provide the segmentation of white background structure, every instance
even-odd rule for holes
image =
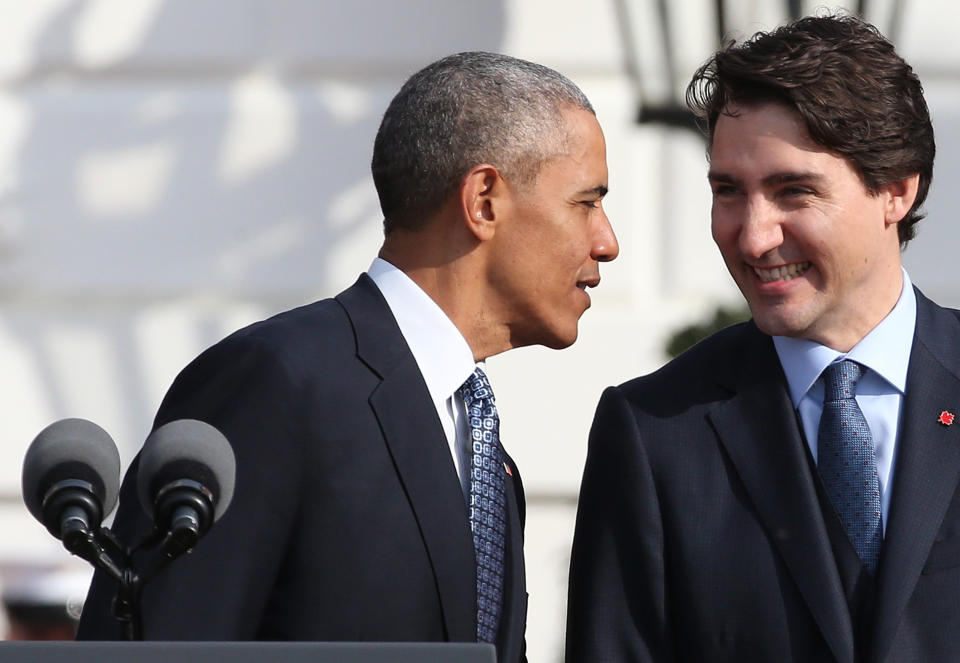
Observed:
[[[593,410],[603,388],[661,366],[665,338],[679,326],[709,315],[718,304],[740,301],[711,239],[703,140],[690,131],[636,123],[638,91],[681,86],[714,48],[714,1],[678,0],[670,3],[677,82],[664,79],[663,37],[652,0],[492,0],[482,5],[455,0],[0,0],[0,455],[0,562],[66,555],[22,507],[19,486],[23,452],[42,426],[69,415],[92,419],[114,435],[126,466],[147,434],[155,411],[174,375],[198,352],[239,326],[292,306],[336,294],[369,265],[381,241],[381,218],[368,169],[373,140],[383,109],[408,75],[441,55],[464,50],[493,50],[537,61],[564,72],[588,93],[607,135],[611,191],[604,204],[620,240],[620,258],[605,266],[575,347],[559,352],[534,347],[492,358],[488,363],[502,418],[502,438],[524,474],[528,500],[526,552],[530,594],[528,644],[530,663],[558,661],[562,655],[567,569],[579,482]],[[895,42],[925,82],[939,147],[928,215],[904,258],[915,282],[940,303],[960,305],[960,237],[954,217],[960,207],[960,50],[955,43],[960,21],[948,0],[870,2],[871,17],[884,29],[900,4]],[[739,37],[772,27],[787,17],[781,0],[732,1],[728,25]],[[625,33],[636,39],[644,87],[639,88],[625,65]],[[806,13],[821,3],[802,3]]]

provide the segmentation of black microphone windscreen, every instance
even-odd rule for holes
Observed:
[[[187,419],[182,419],[170,422],[158,428],[148,436],[140,455],[140,465],[138,473],[138,494],[144,510],[152,516],[157,492],[169,482],[181,479],[188,479],[196,481],[215,493],[214,520],[218,519],[228,507],[233,495],[235,479],[235,455],[227,439],[214,427],[202,421]]]
[[[50,424],[39,433],[28,448],[22,470],[22,492],[27,508],[34,517],[43,522],[43,498],[47,491],[57,482],[67,479],[78,479],[86,481],[93,486],[95,495],[102,501],[104,515],[109,514],[116,505],[119,489],[120,457],[115,443],[106,431],[92,422],[77,418],[68,418]]]

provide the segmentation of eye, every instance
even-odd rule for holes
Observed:
[[[580,201],[580,204],[585,206],[589,208],[595,209],[600,207],[600,199],[594,200],[588,200]]]
[[[734,186],[730,184],[715,184],[712,188],[713,197],[728,197],[739,193],[739,190]]]
[[[799,207],[805,206],[817,195],[817,191],[805,185],[790,185],[784,187],[776,192],[776,196],[782,205]]]

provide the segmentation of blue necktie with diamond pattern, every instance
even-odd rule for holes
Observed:
[[[842,360],[827,367],[822,374],[825,386],[824,404],[818,431],[818,468],[831,501],[857,553],[871,573],[875,573],[882,543],[880,492],[872,433],[855,398],[856,384],[866,369],[851,360]]]
[[[477,638],[479,642],[495,643],[502,603],[505,548],[506,518],[505,479],[499,436],[499,419],[489,381],[481,369],[477,368],[457,392],[465,402],[470,434],[471,454],[470,492],[470,521],[476,556],[477,620]]]

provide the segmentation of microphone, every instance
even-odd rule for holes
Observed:
[[[109,434],[97,425],[84,419],[68,418],[50,424],[39,433],[28,448],[22,470],[22,490],[25,503],[31,514],[45,526],[51,534],[62,541],[67,550],[87,559],[98,554],[93,544],[93,536],[103,519],[116,506],[119,490],[120,457],[116,446]]]
[[[221,517],[229,505],[234,491],[236,461],[233,450],[226,438],[213,426],[197,420],[182,419],[170,422],[156,429],[147,439],[141,452],[137,484],[139,497],[144,510],[153,517],[158,534],[165,536],[162,546],[162,553],[171,559],[192,549],[213,523]]]

